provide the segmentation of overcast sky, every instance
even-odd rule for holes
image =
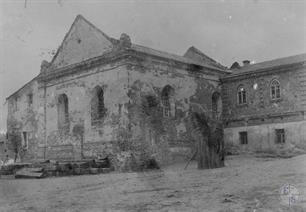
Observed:
[[[118,39],[123,31],[130,35],[132,42],[181,55],[192,45],[224,65],[229,66],[235,61],[249,60],[259,62],[276,58],[298,54],[306,52],[306,1],[300,0],[277,1],[257,0],[237,0],[229,1],[225,0],[195,1],[188,0],[166,1],[127,1],[79,0],[2,0],[0,4],[0,109],[0,130],[6,130],[6,112],[5,98],[15,91],[39,73],[40,65],[43,59],[50,61],[52,57],[50,53],[57,49],[77,14],[81,14],[108,35]]]

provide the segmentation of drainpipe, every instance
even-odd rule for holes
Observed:
[[[47,72],[50,66],[50,63],[46,62],[48,61],[43,60],[41,64],[41,69],[40,71],[42,75],[42,79],[44,86],[43,85],[44,91],[44,96],[43,94],[44,102],[44,128],[43,126],[44,132],[44,161],[46,158],[47,141],[46,124],[47,120],[46,113],[46,104],[47,106],[46,94],[47,84],[44,78],[45,73]]]
[[[46,103],[47,105],[46,98],[46,83],[44,80],[44,160],[46,160],[46,154],[47,144],[47,140],[46,125],[46,120],[47,122],[46,113]]]

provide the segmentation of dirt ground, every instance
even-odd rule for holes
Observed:
[[[136,173],[111,173],[107,174],[51,178],[34,180],[24,179],[0,179],[0,211],[40,211],[48,212],[65,211],[69,212],[76,211],[177,211],[201,211],[236,212],[297,211],[306,211],[306,155],[297,156],[289,159],[267,158],[257,158],[253,156],[239,156],[226,157],[226,167],[212,170],[197,170],[194,162],[184,171],[185,164],[177,164],[155,171]],[[282,185],[290,184],[296,188],[295,197],[296,202],[289,202],[288,196],[280,194]]]

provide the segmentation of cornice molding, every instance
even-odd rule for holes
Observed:
[[[303,117],[305,112],[306,111],[291,111],[289,112],[271,113],[267,114],[255,115],[242,116],[237,118],[225,118],[224,121],[227,122],[233,122],[246,121],[251,120],[266,119],[282,117],[286,117],[299,116]]]
[[[85,61],[56,69],[56,68],[49,67],[49,69],[45,71],[40,73],[37,78],[39,82],[46,82],[66,76],[72,74],[83,72],[98,66],[112,63],[120,60],[127,59],[131,60],[134,59],[144,61],[148,58],[146,57],[156,58],[160,62],[173,67],[178,68],[184,69],[200,75],[203,74],[208,75],[215,76],[219,77],[221,73],[224,74],[224,72],[213,69],[210,69],[206,67],[199,66],[199,69],[195,69],[195,67],[191,64],[176,60],[167,58],[165,58],[147,53],[139,52],[137,50],[126,48],[127,49],[122,49],[115,51],[110,52],[101,56],[89,59]]]
[[[226,82],[244,79],[257,77],[267,75],[269,75],[281,72],[290,71],[294,71],[299,69],[305,66],[305,62],[301,62],[299,63],[291,64],[279,66],[271,67],[272,68],[259,69],[255,71],[246,72],[242,72],[238,74],[234,74],[234,73],[221,78],[221,82]]]

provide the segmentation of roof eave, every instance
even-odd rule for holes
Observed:
[[[153,56],[153,57],[165,59],[170,60],[181,63],[188,65],[195,65],[200,66],[207,69],[214,71],[217,71],[224,74],[225,73],[232,73],[227,70],[223,70],[216,67],[207,65],[205,64],[199,63],[188,58],[189,61],[190,59],[190,62],[185,61],[173,58],[164,57],[157,55],[153,53],[145,52],[138,50],[134,48],[130,48],[129,51],[134,51],[141,54]]]
[[[281,65],[270,67],[258,69],[250,71],[247,71],[234,74],[236,73],[222,77],[222,80],[232,79],[234,78],[238,78],[242,76],[246,76],[250,75],[266,73],[273,71],[284,71],[288,70],[285,68],[291,67],[291,68],[302,65],[303,66],[305,65],[305,61],[301,62],[299,62],[288,64]],[[284,70],[285,69],[287,70]]]
[[[20,88],[7,97],[6,96],[6,101],[15,95],[24,88],[31,83],[36,79],[38,78],[39,74],[38,75],[33,78],[33,79],[26,83]]]

